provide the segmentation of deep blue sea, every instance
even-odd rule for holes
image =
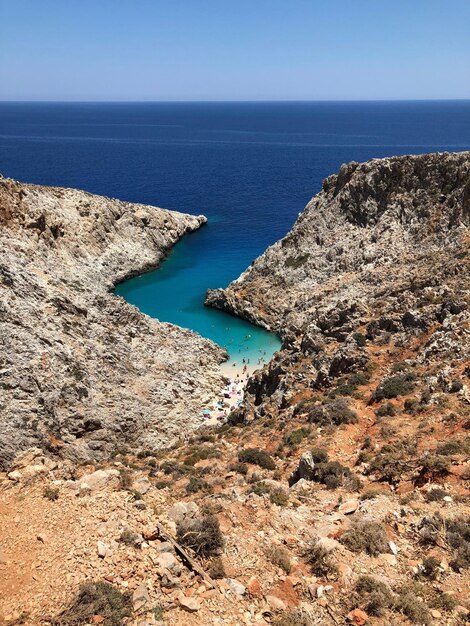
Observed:
[[[236,361],[240,351],[255,358],[259,350],[271,352],[279,346],[277,338],[245,322],[202,306],[206,289],[225,286],[240,274],[265,248],[286,233],[311,196],[320,190],[323,177],[336,172],[343,162],[401,154],[470,149],[470,101],[432,101],[426,102],[206,103],[0,103],[0,173],[26,182],[81,188],[99,194],[207,216],[210,224],[182,240],[159,269],[118,286],[117,292],[151,316],[190,328],[226,347]]]

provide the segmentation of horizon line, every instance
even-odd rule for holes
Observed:
[[[70,100],[48,99],[14,100],[12,99],[0,100],[0,104],[240,104],[273,103],[370,103],[407,102],[470,102],[470,97],[464,98],[412,98],[346,99],[266,99],[211,100],[209,99],[183,100],[153,100],[149,99],[137,100],[86,100]]]

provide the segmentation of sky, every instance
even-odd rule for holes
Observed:
[[[0,0],[0,100],[128,101],[191,100],[345,100],[470,98],[470,0]]]

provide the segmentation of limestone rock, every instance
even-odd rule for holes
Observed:
[[[246,591],[246,587],[238,581],[234,579],[228,578],[227,577],[226,582],[228,586],[232,592],[239,596],[243,596],[244,595]]]
[[[81,494],[91,491],[97,491],[109,488],[117,488],[119,485],[119,478],[120,474],[118,470],[114,469],[109,469],[107,470],[98,470],[90,474],[84,475],[78,482],[79,486],[79,490]]]
[[[102,197],[76,190],[24,184],[0,176],[0,351],[3,355],[0,394],[2,417],[0,424],[0,462],[6,470],[18,453],[32,447],[54,449],[75,463],[108,458],[121,445],[132,444],[133,450],[162,447],[200,425],[202,407],[224,387],[219,365],[225,353],[213,343],[187,330],[149,318],[112,293],[114,286],[125,279],[158,266],[169,250],[184,234],[200,227],[207,220],[202,216],[194,216]],[[28,461],[27,466],[39,465]]]
[[[181,593],[177,597],[179,603],[182,608],[190,612],[197,612],[200,608],[200,603],[196,598],[192,597],[188,597]]]
[[[133,608],[136,613],[142,610],[146,610],[150,608],[151,604],[151,600],[147,588],[144,584],[139,584],[133,593],[132,598]]]

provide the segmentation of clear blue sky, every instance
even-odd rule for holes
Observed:
[[[0,0],[0,100],[269,100],[470,98],[470,0]]]

